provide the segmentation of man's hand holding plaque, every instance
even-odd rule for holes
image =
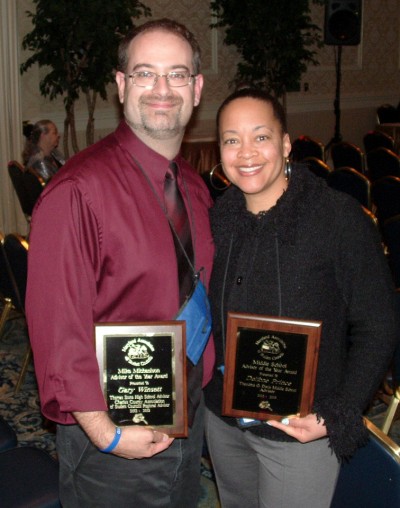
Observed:
[[[181,321],[150,323],[119,323],[95,324],[96,351],[104,395],[109,409],[108,414],[115,425],[135,425],[148,426],[172,437],[186,437],[188,432],[187,411],[186,363],[185,340],[185,322]]]

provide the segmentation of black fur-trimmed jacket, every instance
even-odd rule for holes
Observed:
[[[217,353],[217,367],[223,363],[222,314],[225,328],[227,311],[244,312],[319,321],[323,321],[313,412],[324,419],[331,447],[340,459],[350,457],[366,440],[367,432],[363,423],[362,415],[386,373],[398,336],[393,285],[377,229],[358,203],[348,196],[328,188],[323,179],[317,178],[305,167],[298,165],[293,168],[288,188],[276,205],[267,212],[255,215],[247,211],[243,193],[233,186],[218,200],[211,212],[211,221],[216,250],[210,288]],[[205,390],[207,407],[221,417],[222,396],[222,377],[217,370],[212,380]],[[248,428],[252,432],[272,440],[293,441],[286,434],[265,424]],[[230,424],[236,424],[233,418],[222,417]],[[225,302],[221,308],[222,294]]]

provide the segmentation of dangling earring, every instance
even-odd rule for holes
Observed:
[[[286,181],[289,181],[291,176],[292,170],[292,168],[291,163],[289,158],[287,158],[285,162],[284,173],[284,174]]]
[[[224,165],[220,162],[213,167],[209,174],[209,179],[211,187],[218,191],[222,191],[228,188],[231,184],[224,174],[222,170]]]

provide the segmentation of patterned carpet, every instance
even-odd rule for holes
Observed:
[[[44,420],[40,412],[36,381],[33,366],[31,362],[23,384],[18,394],[15,393],[15,389],[28,343],[27,333],[24,320],[15,315],[6,323],[6,327],[0,342],[0,415],[17,431],[19,446],[34,446],[45,450],[56,458],[54,425]],[[204,457],[201,464],[201,484],[202,492],[198,508],[219,508],[219,504],[212,472],[209,461]]]
[[[15,388],[28,343],[26,328],[23,320],[17,316],[6,324],[6,328],[0,343],[0,413],[7,422],[14,428],[17,433],[20,447],[28,445],[44,449],[56,458],[54,426],[49,422],[44,420],[40,413],[36,382],[32,362],[29,367],[22,387],[19,393],[15,395]],[[202,495],[199,504],[199,508],[220,508],[219,504],[212,470],[209,462],[205,456],[201,462],[202,480]],[[368,416],[377,426],[381,427],[386,405],[378,399],[371,406]],[[389,436],[400,445],[400,418],[392,426]]]

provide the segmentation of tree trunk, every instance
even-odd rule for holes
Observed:
[[[71,142],[72,148],[74,152],[75,153],[79,152],[79,148],[78,144],[76,131],[75,116],[75,109],[74,111],[75,102],[73,102],[68,106],[67,107],[67,113],[69,120],[71,138]]]
[[[88,119],[86,129],[86,145],[88,146],[94,143],[94,113],[96,105],[97,96],[97,92],[93,91],[91,97],[90,91],[86,91],[86,97],[88,113]]]
[[[66,161],[69,157],[69,122],[68,111],[67,114],[64,120],[64,126],[63,141],[63,145],[64,157]]]

